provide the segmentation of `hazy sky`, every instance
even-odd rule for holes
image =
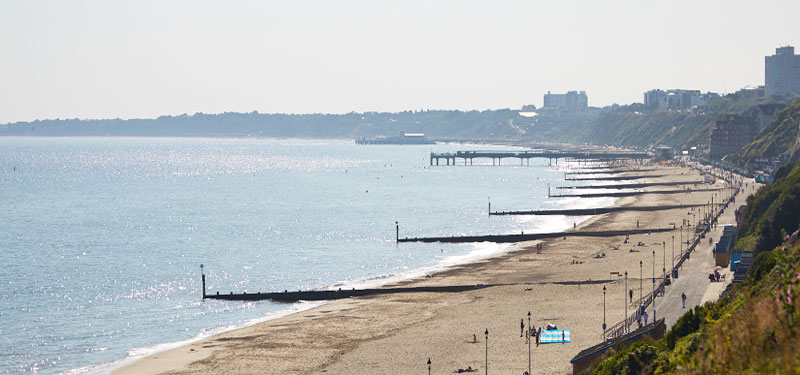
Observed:
[[[673,0],[595,1],[242,1],[60,1],[0,0],[0,123],[55,118],[115,118],[154,117],[166,114],[235,112],[340,113],[355,111],[396,111],[410,109],[477,109],[518,108],[525,104],[541,105],[543,93],[585,89],[591,106],[641,102],[643,91],[654,88],[683,88],[724,93],[764,82],[764,58],[781,45],[795,45],[800,54],[800,1],[684,1]]]

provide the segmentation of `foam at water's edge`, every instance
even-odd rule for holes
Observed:
[[[107,374],[114,370],[125,366],[150,355],[187,345],[216,335],[283,317],[289,315],[318,307],[329,303],[329,301],[303,301],[292,304],[289,308],[268,313],[262,317],[249,320],[243,324],[205,329],[193,337],[186,340],[159,344],[154,346],[142,348],[137,348],[129,350],[126,358],[112,362],[93,366],[88,366],[70,370],[62,373],[67,375],[88,374]]]
[[[328,301],[294,303],[289,308],[272,312],[258,318],[252,319],[238,325],[205,329],[193,337],[186,340],[159,344],[154,346],[129,350],[126,358],[108,363],[69,370],[62,374],[105,374],[150,355],[179,347],[217,335],[222,333],[276,319],[295,313],[305,311],[329,303]],[[440,259],[436,264],[393,274],[379,276],[366,279],[343,281],[332,285],[329,289],[342,288],[371,288],[405,280],[421,277],[434,272],[443,271],[453,267],[493,257],[515,249],[516,244],[500,244],[483,242],[472,244],[472,249],[465,254],[449,256]],[[530,223],[531,227],[525,232],[536,233],[555,232],[569,230],[573,223],[579,225],[593,216],[550,216],[545,220],[522,216],[518,220],[526,223]],[[553,206],[561,208],[581,208],[604,207],[612,206],[619,198],[560,198],[552,201]]]

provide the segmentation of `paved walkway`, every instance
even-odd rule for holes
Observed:
[[[708,273],[713,273],[715,266],[713,251],[713,244],[709,245],[708,240],[709,235],[716,241],[721,237],[723,225],[728,224],[735,224],[734,210],[746,201],[746,196],[753,193],[752,183],[748,183],[748,188],[741,191],[736,197],[736,202],[729,205],[719,219],[717,228],[712,229],[698,245],[689,259],[685,261],[679,271],[679,276],[670,286],[666,287],[665,293],[663,297],[656,298],[655,302],[656,318],[666,318],[667,329],[671,328],[680,316],[695,306],[710,301],[716,300],[734,276],[728,266],[720,272],[727,275],[725,282],[709,282]],[[682,292],[687,295],[686,308],[682,307],[681,298]],[[648,310],[648,314],[653,315],[652,306]]]

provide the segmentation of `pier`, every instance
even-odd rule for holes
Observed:
[[[580,231],[558,232],[545,233],[490,235],[466,236],[436,237],[426,237],[398,238],[396,242],[430,242],[453,243],[489,242],[498,243],[513,243],[551,238],[568,237],[608,237],[652,233],[665,232],[675,230],[672,228],[652,228],[648,229],[637,229],[602,231]]]
[[[614,207],[593,208],[581,209],[562,209],[540,210],[501,211],[489,212],[489,216],[516,215],[553,215],[576,216],[581,216],[602,214],[614,212],[631,211],[652,211],[691,208],[707,206],[707,204],[691,204],[689,205],[673,205],[651,206],[636,206]],[[716,206],[723,206],[724,204],[717,203]]]
[[[447,165],[456,165],[459,159],[463,160],[463,165],[473,165],[474,159],[492,159],[493,165],[500,165],[502,159],[512,158],[520,160],[520,165],[529,164],[531,158],[540,158],[555,159],[557,164],[558,159],[578,160],[589,161],[587,160],[607,161],[625,159],[645,159],[651,157],[647,153],[635,151],[606,151],[588,150],[566,151],[542,150],[532,150],[530,151],[457,151],[453,153],[436,153],[432,152],[430,155],[430,165],[440,165],[440,160],[444,159]]]

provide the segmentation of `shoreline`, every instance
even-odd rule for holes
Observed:
[[[72,369],[65,373],[106,373],[117,374],[119,370],[135,365],[139,361],[158,354],[188,346],[203,340],[214,339],[215,337],[242,330],[296,314],[301,314],[310,310],[322,308],[336,300],[322,300],[320,301],[303,301],[289,303],[290,307],[275,311],[265,316],[252,319],[243,325],[232,327],[220,327],[208,329],[216,332],[207,335],[200,333],[188,339],[157,344],[149,347],[139,348],[134,348],[128,351],[147,351],[147,354],[131,356],[112,362]],[[475,262],[480,262],[512,252],[519,250],[520,243],[492,243],[499,249],[488,254],[470,258],[470,253],[453,256],[454,257],[469,257],[466,261],[447,261],[451,258],[444,259],[438,264],[408,271],[402,273],[379,276],[367,279],[338,282],[327,287],[323,287],[318,290],[332,290],[336,287],[351,287],[355,284],[357,288],[383,288],[402,285],[412,285],[415,280],[431,277],[447,272],[454,268],[468,265]],[[575,217],[591,216],[580,220],[576,228],[580,230],[583,225],[597,215],[580,215]],[[602,207],[614,207],[620,199],[615,198],[613,203]],[[312,304],[317,305],[307,307],[297,306],[299,304]],[[564,232],[575,230],[565,227]]]
[[[332,301],[321,306],[265,322],[227,332],[173,349],[153,354],[112,371],[116,374],[149,373],[200,373],[225,366],[221,373],[263,372],[264,362],[232,359],[242,353],[259,352],[266,360],[277,355],[283,361],[268,360],[271,371],[301,373],[324,370],[336,373],[367,373],[375,370],[349,368],[342,357],[368,358],[381,357],[374,352],[385,346],[372,344],[381,341],[392,341],[434,321],[457,327],[464,327],[465,319],[447,319],[451,308],[471,310],[498,295],[527,299],[527,295],[536,295],[544,305],[563,306],[568,302],[553,300],[564,290],[579,289],[582,280],[602,280],[602,271],[585,269],[584,263],[589,263],[586,242],[615,243],[618,238],[588,240],[584,239],[557,239],[519,243],[513,249],[490,257],[455,266],[421,277],[388,283],[384,286],[425,286],[458,283],[484,283],[506,281],[517,281],[508,286],[492,287],[487,290],[464,292],[451,296],[426,296],[419,293],[395,296],[378,296]],[[604,228],[625,229],[614,224],[638,214],[629,212],[593,215],[581,224],[581,228]],[[618,199],[612,206],[623,206],[644,201],[671,200],[668,196],[641,196]],[[384,361],[388,368],[422,368],[392,356]],[[545,373],[562,373],[568,361],[558,361]],[[539,327],[547,320],[558,321],[566,318],[549,318],[540,314],[531,322]],[[689,171],[681,168],[665,167],[678,178]],[[476,316],[491,315],[491,307],[476,308]],[[576,275],[558,275],[558,270],[581,269]],[[600,337],[594,334],[578,341],[594,344]],[[520,275],[507,268],[527,268],[531,275]],[[293,361],[278,353],[290,352],[303,358]],[[564,347],[576,352],[587,346],[572,344]],[[579,282],[577,286],[551,284],[555,281]],[[377,311],[392,319],[375,319],[372,313]],[[540,254],[534,249],[537,243],[543,243],[545,250]],[[541,268],[529,269],[528,264],[543,264]],[[365,319],[370,323],[361,329],[359,322]],[[619,279],[606,283],[618,288]],[[581,263],[574,265],[565,262],[570,258]],[[498,324],[489,318],[482,325]],[[461,339],[471,339],[471,334],[460,334]],[[476,361],[471,367],[480,368],[481,362]],[[272,340],[276,335],[280,344],[276,346]],[[470,333],[481,333],[481,329],[472,329]],[[430,346],[430,342],[422,342],[420,346]],[[460,351],[452,351],[450,356],[456,356]],[[650,234],[635,235],[644,239]],[[441,347],[454,347],[453,342]],[[501,328],[495,327],[489,332],[496,332]],[[612,324],[620,319],[608,319]],[[351,330],[362,332],[355,336]],[[582,300],[574,297],[572,303]],[[435,363],[444,361],[440,357]],[[574,330],[580,336],[586,335]],[[441,329],[431,330],[442,333]],[[334,327],[324,327],[333,323]]]

